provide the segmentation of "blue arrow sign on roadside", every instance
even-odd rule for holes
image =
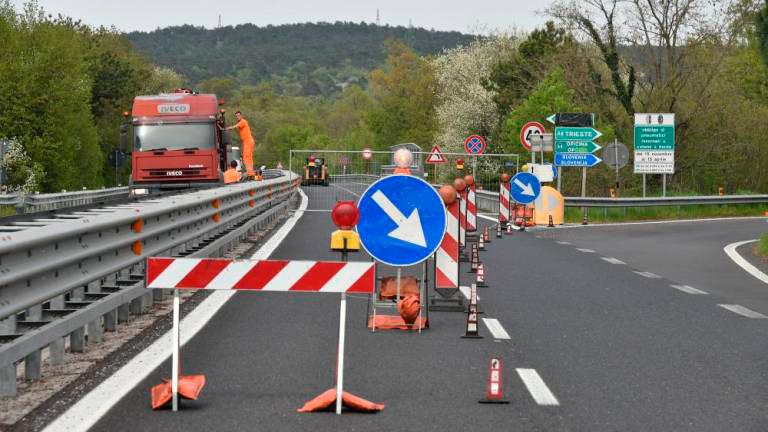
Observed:
[[[433,254],[440,245],[446,229],[446,213],[444,204],[436,189],[420,178],[406,175],[394,175],[380,179],[367,188],[359,200],[358,205],[360,216],[357,228],[362,246],[375,259],[385,264],[398,267],[418,264]]]
[[[593,154],[575,153],[557,153],[555,156],[555,165],[569,167],[592,167],[603,161],[601,159]]]
[[[525,172],[521,172],[514,176],[511,181],[511,194],[513,199],[517,202],[523,204],[527,204],[533,202],[538,197],[541,192],[541,185],[537,177],[533,174]]]

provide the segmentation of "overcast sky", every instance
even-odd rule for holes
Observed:
[[[223,26],[250,22],[260,26],[302,22],[332,21],[375,22],[377,7],[380,11],[380,24],[408,26],[410,21],[415,27],[433,28],[437,30],[453,30],[469,33],[485,33],[489,30],[507,30],[511,28],[529,30],[543,23],[546,19],[540,12],[553,0],[356,0],[282,0],[260,1],[242,0],[229,2],[204,0],[39,0],[39,4],[49,13],[67,15],[93,25],[115,26],[122,31],[142,30],[146,31],[174,25],[190,24],[210,28],[215,27],[221,13]],[[11,0],[19,7],[26,0]]]

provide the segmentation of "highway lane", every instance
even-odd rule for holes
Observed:
[[[432,328],[420,335],[401,332],[371,332],[365,329],[365,300],[350,299],[345,380],[348,390],[388,406],[382,413],[371,415],[296,414],[296,407],[332,385],[338,313],[338,296],[249,293],[237,294],[184,349],[184,368],[189,373],[206,373],[209,382],[199,402],[186,403],[183,412],[150,411],[148,390],[170,371],[169,361],[137,386],[95,426],[93,430],[139,429],[144,430],[390,430],[475,430],[493,428],[539,431],[768,430],[764,415],[768,344],[763,339],[768,320],[749,320],[715,306],[723,301],[718,295],[691,296],[669,287],[675,280],[645,278],[632,270],[663,271],[604,262],[599,254],[578,251],[588,243],[560,244],[543,232],[517,233],[492,242],[482,257],[488,268],[489,288],[480,290],[483,318],[496,319],[512,339],[495,341],[482,325],[483,340],[462,340],[466,315],[455,313],[431,313]],[[336,259],[327,249],[328,235],[333,228],[328,213],[307,213],[273,256],[282,259]],[[488,357],[499,354],[505,362],[505,379],[511,388],[511,406],[477,405],[484,390]],[[534,369],[560,404],[547,407],[536,402],[541,390],[523,382],[514,369]],[[305,188],[319,207],[339,188]],[[366,186],[342,185],[350,198]],[[588,236],[590,228],[577,233]],[[464,273],[465,284],[472,277]]]
[[[721,297],[725,302],[742,304],[761,313],[768,314],[768,286],[748,274],[724,253],[723,248],[730,243],[757,238],[768,229],[767,218],[737,220],[636,224],[580,227],[550,230],[542,230],[538,235],[558,241],[570,242],[576,247],[592,249],[602,256],[621,260],[631,267],[663,276],[673,281],[677,285],[689,286]]]
[[[130,428],[145,430],[246,430],[256,425],[267,430],[409,430],[415,428],[427,430],[448,430],[498,427],[520,429],[528,426],[557,424],[557,414],[547,411],[513,410],[477,404],[485,389],[486,368],[489,355],[510,353],[509,341],[495,343],[493,339],[469,340],[459,338],[464,333],[465,315],[460,313],[432,313],[432,328],[420,335],[396,331],[371,332],[365,328],[366,301],[360,298],[350,299],[345,377],[346,386],[349,391],[387,405],[383,413],[372,415],[296,414],[295,409],[325,389],[332,387],[338,313],[338,295],[325,295],[238,293],[184,349],[184,369],[190,373],[205,373],[210,380],[199,402],[185,404],[188,408],[179,413],[167,411],[153,412],[149,409],[149,388],[167,375],[170,367],[168,362],[136,387],[95,426],[92,430],[115,430],[126,424],[126,413],[130,413]],[[333,228],[328,213],[307,213],[273,257],[296,259],[337,259],[337,255],[327,250],[328,236]],[[515,406],[535,408],[536,404],[527,393],[517,392],[512,397]],[[309,194],[317,199],[324,193],[335,193],[330,189],[310,188]],[[363,254],[354,259],[367,259]]]

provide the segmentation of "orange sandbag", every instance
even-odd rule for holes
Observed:
[[[305,403],[302,408],[297,409],[297,412],[301,413],[327,411],[335,406],[336,398],[336,389],[332,388],[324,392],[315,398]],[[377,412],[384,409],[384,405],[371,402],[347,392],[342,392],[342,404],[349,409],[360,412]]]
[[[185,399],[196,401],[206,382],[206,379],[204,375],[179,376],[179,387],[178,391],[180,396]],[[163,379],[163,383],[153,386],[151,390],[152,408],[156,410],[161,408],[172,401],[172,387],[170,379]]]
[[[152,408],[154,410],[160,409],[167,404],[172,400],[172,390],[170,382],[163,382],[163,383],[153,386],[151,390]]]
[[[385,277],[381,279],[380,286],[380,299],[394,299],[397,294],[397,277]],[[419,286],[417,278],[410,276],[401,277],[400,286],[400,294],[401,298],[410,295],[414,295],[419,296]]]
[[[417,318],[412,325],[406,324],[402,317],[393,315],[376,315],[375,320],[373,316],[369,316],[368,324],[368,328],[373,329],[374,327],[378,330],[388,330],[392,329],[407,330],[418,330],[419,328],[424,329],[429,328],[429,322],[425,317]]]
[[[420,309],[420,303],[418,295],[408,295],[403,299],[399,301],[397,305],[397,309],[400,315],[406,324],[411,325],[415,322],[419,315]]]

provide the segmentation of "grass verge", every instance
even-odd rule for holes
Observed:
[[[758,242],[758,243],[755,250],[756,250],[757,255],[766,258],[768,258],[768,232],[763,234]]]
[[[686,206],[643,207],[635,208],[588,208],[588,220],[593,223],[656,220],[693,219],[719,217],[760,216],[764,215],[767,209],[765,205],[740,205],[736,206],[730,205],[692,205]],[[580,223],[583,219],[583,214],[580,208],[570,208],[566,208],[565,217],[566,223]]]

